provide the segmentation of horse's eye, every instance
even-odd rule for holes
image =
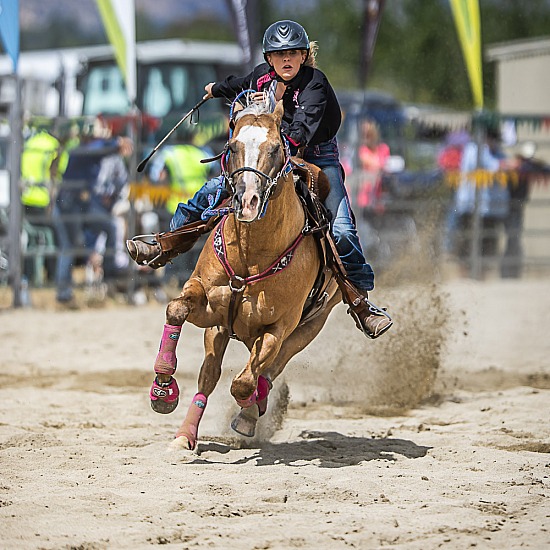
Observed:
[[[228,148],[231,153],[235,154],[237,151],[237,143],[234,141],[230,141],[228,144]]]
[[[268,154],[270,157],[274,157],[275,156],[279,153],[280,149],[280,144],[274,144],[270,146],[268,150]]]

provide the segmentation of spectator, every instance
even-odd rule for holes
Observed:
[[[466,130],[459,130],[448,134],[443,147],[437,157],[437,165],[443,172],[445,176],[445,180],[452,190],[453,194],[459,180],[462,157],[465,145],[471,140],[470,136]],[[454,197],[449,201],[450,205],[447,213],[443,247],[447,253],[452,253],[453,249],[453,242],[458,226],[458,217],[454,204]]]
[[[478,211],[481,221],[481,240],[480,253],[482,258],[495,258],[498,253],[499,232],[509,211],[509,192],[504,178],[498,178],[496,173],[500,170],[505,170],[514,166],[506,157],[501,148],[500,133],[496,128],[491,127],[487,129],[485,143],[483,143],[478,166],[478,145],[473,141],[468,143],[464,148],[461,163],[461,180],[454,199],[454,206],[457,217],[457,226],[454,238],[455,251],[463,268],[467,269],[473,242],[473,223],[476,212],[476,187],[480,187],[478,198]],[[480,177],[483,173],[488,174],[489,182],[483,181]]]
[[[381,207],[382,183],[382,175],[386,162],[390,155],[390,151],[389,146],[385,143],[380,141],[379,128],[375,121],[368,119],[362,123],[362,141],[358,149],[358,157],[361,170],[361,181],[358,192],[357,199],[358,206],[364,211],[374,210],[379,211]]]
[[[149,176],[152,183],[167,185],[170,189],[170,195],[159,214],[159,222],[161,226],[167,226],[180,202],[188,202],[194,195],[212,175],[213,163],[203,163],[200,161],[213,156],[212,152],[190,144],[175,144],[163,148],[152,163]]]
[[[96,241],[100,235],[104,235],[103,273],[106,281],[114,279],[116,275],[115,256],[117,237],[117,223],[112,210],[128,182],[128,173],[123,159],[132,153],[133,145],[128,138],[113,139],[103,119],[99,116],[91,127],[84,132],[81,145],[70,152],[67,166],[54,209],[54,220],[60,248],[57,265],[56,283],[57,289],[56,298],[59,303],[70,306],[75,306],[73,290],[72,269],[76,262],[75,249],[87,256],[95,247]]]
[[[501,266],[501,278],[520,278],[523,267],[523,256],[522,237],[524,221],[524,214],[525,204],[529,197],[530,187],[533,180],[542,175],[550,174],[550,167],[535,158],[536,146],[535,142],[525,142],[516,156],[518,164],[517,173],[517,179],[510,178],[508,189],[510,196],[510,205],[508,214],[504,222],[506,241],[505,250]]]
[[[437,164],[443,171],[448,173],[459,172],[461,164],[462,154],[465,146],[470,140],[469,134],[464,130],[453,132],[451,132],[446,138],[444,146],[437,156]]]
[[[214,153],[205,147],[200,147],[187,143],[167,146],[162,150],[151,166],[150,177],[152,183],[167,185],[170,190],[170,195],[164,204],[157,210],[160,228],[168,226],[175,210],[180,202],[186,202],[193,197],[198,190],[202,188],[203,184],[215,175],[216,170],[219,170],[219,162],[204,163],[200,160],[213,157]],[[176,279],[180,287],[192,273],[202,247],[195,247],[192,251],[175,259],[165,266],[164,278],[165,282],[172,278]]]
[[[54,136],[55,131],[50,132],[44,129],[36,132],[27,139],[24,144],[21,159],[21,177],[23,184],[21,199],[24,210],[25,219],[31,226],[40,228],[51,233],[53,241],[54,228],[51,216],[51,201],[58,183],[58,179],[66,165],[67,159],[64,153],[62,140]],[[48,280],[53,280],[55,272],[55,257],[46,257],[45,270]],[[24,275],[30,280],[37,277],[34,271],[34,264],[31,258],[26,258],[24,262]]]

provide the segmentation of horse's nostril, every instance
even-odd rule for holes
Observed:
[[[251,200],[250,203],[251,208],[254,209],[257,207],[259,200],[259,199],[258,195],[254,195]]]

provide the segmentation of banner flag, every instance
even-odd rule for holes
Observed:
[[[363,0],[364,4],[363,13],[360,65],[360,88],[363,89],[366,85],[367,78],[375,48],[379,28],[383,11],[385,0]]]
[[[20,44],[19,17],[19,0],[0,0],[0,35],[4,48],[12,60],[13,66],[13,72],[16,73],[18,64]]]
[[[479,109],[483,108],[483,86],[482,75],[481,52],[480,13],[478,0],[450,0],[452,10],[464,57],[472,91],[474,102],[474,106]]]
[[[252,58],[253,58],[248,17],[248,10],[249,8],[247,0],[227,0],[228,6],[230,10],[238,41],[243,53],[243,63],[248,69],[252,70]]]
[[[107,36],[115,51],[115,57],[124,79],[130,103],[133,103],[136,97],[136,51],[135,28],[135,4],[134,0],[96,0],[101,17],[106,30]]]

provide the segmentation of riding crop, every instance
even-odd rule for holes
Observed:
[[[148,162],[151,158],[166,141],[177,129],[183,122],[203,105],[209,98],[210,97],[204,98],[195,105],[165,136],[153,149],[146,158],[141,161],[136,170],[141,173],[144,169]]]

